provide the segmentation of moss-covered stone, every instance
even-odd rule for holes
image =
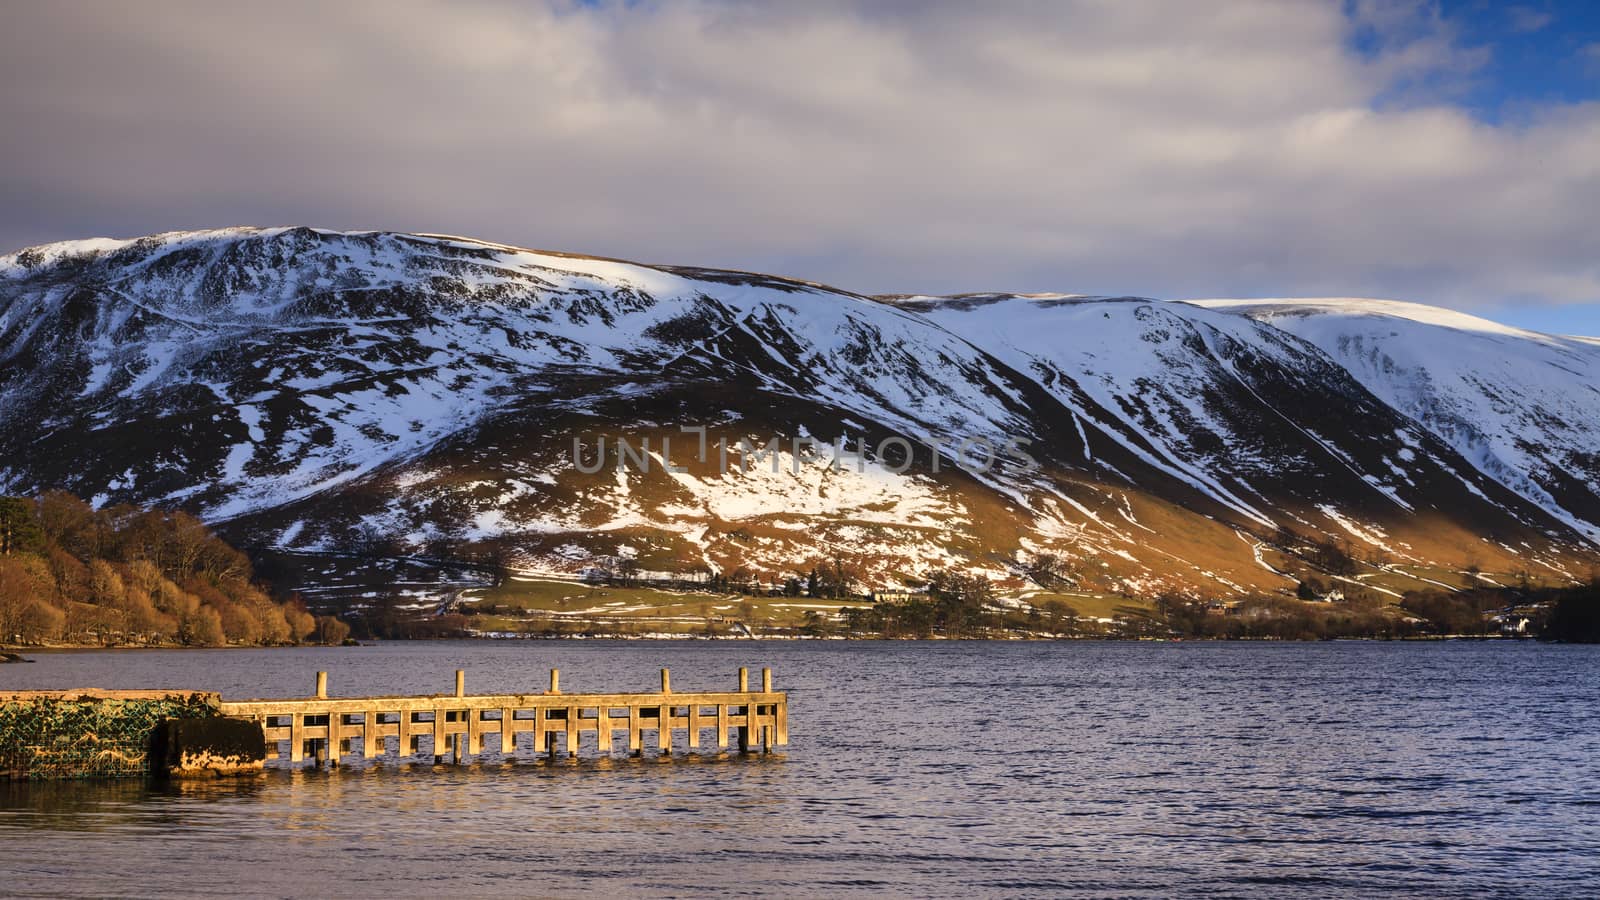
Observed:
[[[204,693],[148,693],[79,691],[0,695],[0,778],[41,780],[50,779],[134,777],[151,772],[150,748],[155,731],[168,719],[208,718],[218,714],[216,695]]]

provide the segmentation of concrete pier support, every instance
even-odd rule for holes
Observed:
[[[156,731],[152,745],[151,773],[176,778],[204,778],[254,774],[262,771],[266,754],[265,735],[259,724],[253,719],[225,717],[169,719]]]

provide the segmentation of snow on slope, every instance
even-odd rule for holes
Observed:
[[[1424,436],[1375,400],[1315,348],[1247,319],[1186,305],[1138,298],[988,295],[952,298],[895,298],[1020,370],[1028,372],[1070,411],[1079,429],[1101,429],[1145,462],[1185,482],[1249,520],[1269,526],[1291,519],[1321,518],[1320,526],[1349,531],[1347,515],[1305,488],[1312,482],[1377,515],[1412,511],[1429,500],[1419,488],[1431,475],[1453,474],[1434,454],[1412,452]],[[1360,534],[1380,534],[1382,530],[1370,524]]]
[[[74,410],[91,408],[90,419],[108,423],[215,408],[208,429],[216,454],[129,468],[113,481],[120,498],[169,503],[200,498],[207,517],[221,520],[317,493],[419,452],[468,427],[512,394],[518,379],[554,372],[669,374],[678,367],[745,379],[752,387],[825,400],[870,421],[909,433],[999,439],[1019,424],[1000,379],[965,343],[904,312],[853,296],[793,282],[664,268],[521,249],[458,238],[382,233],[344,233],[305,228],[233,229],[51,245],[0,257],[0,354],[13,370],[0,380],[0,415],[21,434],[71,430]],[[8,466],[0,469],[0,489],[30,480]]]
[[[1276,327],[1316,345],[1343,366],[1370,391],[1445,441],[1486,474],[1600,544],[1600,344],[1591,339],[1554,336],[1513,328],[1459,312],[1407,302],[1348,298],[1187,301],[1199,306],[1239,314]]]
[[[1158,346],[1173,336],[1159,319],[1168,312],[1150,301],[1035,294],[1024,296],[993,295],[952,301],[925,297],[896,298],[922,311],[926,317],[961,335],[1019,370],[1034,373],[1071,413],[1080,432],[1085,420],[1093,421],[1110,412],[1120,429],[1145,439],[1124,441],[1136,455],[1250,519],[1269,526],[1272,520],[1213,476],[1214,462],[1192,445],[1196,431],[1225,431],[1198,395],[1209,373],[1196,373],[1191,356],[1180,348]],[[1178,391],[1158,394],[1150,389],[1157,385],[1178,385]],[[1097,409],[1085,409],[1079,389],[1095,402]],[[1137,394],[1156,403],[1129,402]],[[1085,438],[1085,455],[1093,455]],[[1131,352],[1135,347],[1152,352]]]

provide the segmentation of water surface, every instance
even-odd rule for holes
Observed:
[[[557,665],[565,691],[650,690],[668,665],[677,691],[733,688],[737,666],[773,666],[778,688],[790,691],[790,748],[772,756],[705,755],[560,763],[489,756],[475,766],[357,765],[331,771],[276,771],[241,784],[0,784],[0,895],[120,895],[238,893],[296,896],[405,894],[610,896],[903,894],[920,896],[1119,895],[1369,896],[1382,890],[1435,895],[1578,896],[1600,892],[1600,648],[1510,643],[1151,644],[1120,643],[440,642],[345,648],[40,654],[36,665],[0,667],[0,688],[209,688],[231,698],[308,695],[317,669],[329,671],[331,695],[449,692],[461,667],[471,692],[540,691]]]

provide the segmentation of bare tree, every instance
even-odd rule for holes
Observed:
[[[623,557],[616,563],[616,573],[623,585],[632,585],[638,581],[642,567],[635,557]]]

